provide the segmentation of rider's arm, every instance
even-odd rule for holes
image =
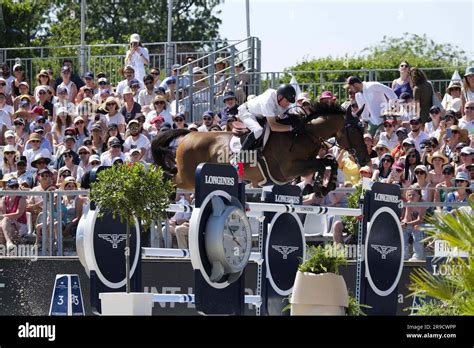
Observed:
[[[288,132],[292,131],[292,127],[288,125],[281,124],[277,122],[275,117],[267,117],[267,120],[270,127],[271,131],[278,132]]]

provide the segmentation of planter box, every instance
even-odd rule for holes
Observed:
[[[150,293],[132,293],[117,292],[113,293],[100,293],[99,297],[101,300],[102,315],[134,315],[151,316],[154,303],[153,300],[154,295]]]
[[[298,271],[295,280],[293,291],[291,298],[291,315],[345,315],[345,307],[348,307],[349,298],[346,284],[343,277],[332,273],[316,274]]]

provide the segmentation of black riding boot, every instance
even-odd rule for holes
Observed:
[[[256,142],[255,134],[252,132],[248,134],[248,135],[244,141],[241,145],[241,149],[240,151],[253,149],[254,146]]]

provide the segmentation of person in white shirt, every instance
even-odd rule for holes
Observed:
[[[154,109],[147,113],[145,122],[144,126],[145,130],[149,131],[152,126],[151,121],[158,116],[162,116],[165,122],[172,124],[173,120],[172,121],[172,116],[169,110],[169,106],[167,102],[165,96],[158,95],[154,97],[152,105],[149,107]]]
[[[464,109],[464,115],[459,121],[459,127],[463,129],[467,129],[468,133],[468,134],[472,134],[474,131],[474,100],[471,100],[466,102]]]
[[[394,120],[385,120],[383,124],[384,126],[385,131],[380,133],[380,137],[379,140],[382,141],[387,144],[388,147],[391,152],[397,145],[398,143],[398,137],[395,132],[396,121]]]
[[[419,115],[411,120],[410,121],[410,127],[411,131],[408,135],[408,139],[412,139],[415,143],[415,147],[418,152],[421,152],[421,145],[420,147],[422,141],[429,139],[429,137],[425,132],[421,130],[421,123]]]
[[[141,153],[142,158],[148,158],[148,155],[151,144],[147,137],[140,133],[140,123],[136,120],[131,120],[128,125],[128,129],[130,134],[126,139],[123,145],[125,154],[132,149],[139,148]]]
[[[10,88],[11,90],[11,85],[15,78],[12,74],[11,76],[10,68],[8,64],[8,63],[5,62],[2,66],[2,73],[1,77],[5,80],[6,84],[6,91],[5,91],[7,95],[10,95],[11,93]]]
[[[106,124],[107,126],[111,124],[117,124],[119,129],[120,134],[121,133],[125,133],[125,129],[126,125],[124,115],[118,112],[120,108],[120,107],[116,98],[112,97],[108,97],[105,103],[107,114],[105,115],[106,119]]]
[[[24,151],[23,155],[24,155],[27,161],[27,170],[33,170],[32,163],[38,155],[42,158],[49,158],[51,157],[49,151],[46,149],[39,148],[42,140],[41,136],[37,133],[31,133],[29,137],[28,143],[31,144],[31,148]]]
[[[142,113],[146,114],[147,113],[151,110],[150,105],[151,105],[156,94],[155,95],[154,79],[152,75],[147,75],[144,79],[145,88],[140,91],[138,97],[138,103],[141,105],[142,109]]]
[[[149,65],[149,53],[147,48],[143,47],[142,43],[141,43],[139,34],[131,34],[130,41],[130,46],[127,52],[125,60],[125,64],[133,66],[135,70],[135,78],[142,81],[145,76],[145,65]]]
[[[14,112],[14,108],[11,106],[6,104],[6,93],[0,91],[0,128],[2,123],[3,124],[5,125],[7,129],[12,129],[12,116]]]
[[[441,121],[442,111],[440,107],[438,106],[432,106],[430,109],[429,113],[430,115],[431,121],[426,123],[425,124],[424,132],[430,136],[430,137],[434,137],[439,138],[441,131]]]
[[[242,145],[241,151],[251,149],[256,141],[263,135],[263,129],[258,122],[256,118],[266,118],[271,131],[280,132],[286,132],[293,131],[293,127],[289,125],[278,123],[275,117],[280,117],[289,108],[291,103],[295,103],[296,96],[296,92],[293,86],[289,84],[283,84],[276,90],[272,89],[268,89],[262,94],[252,99],[241,105],[238,109],[238,114],[240,119],[247,127],[251,132],[247,137]],[[302,129],[295,129],[296,133],[302,131]]]
[[[125,80],[120,81],[117,85],[116,90],[116,94],[121,97],[124,89],[125,87],[130,86],[130,81],[131,81],[136,78],[135,75],[135,68],[131,65],[127,65],[124,70],[125,78]],[[143,84],[142,80],[138,80],[140,84],[141,87],[143,87],[142,84]]]
[[[198,131],[201,132],[206,132],[210,131],[210,127],[214,124],[215,114],[211,111],[206,111],[203,115],[202,117],[203,123],[202,125],[198,127]]]
[[[392,89],[378,82],[363,82],[357,77],[349,76],[344,87],[349,89],[349,91],[356,93],[355,98],[359,108],[363,110],[361,114],[363,120],[369,122],[369,127],[368,131],[373,137],[383,121],[381,115],[383,111],[387,106],[390,100],[398,100],[397,96]]]
[[[112,166],[113,163],[116,158],[120,158],[124,163],[125,159],[125,156],[122,151],[122,146],[119,139],[116,137],[110,137],[108,141],[108,150],[105,152],[100,156],[101,164],[104,166]]]

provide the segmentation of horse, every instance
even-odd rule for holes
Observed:
[[[337,168],[334,158],[316,158],[323,141],[335,137],[337,142],[337,146],[350,152],[360,165],[364,165],[370,161],[370,157],[363,139],[363,129],[357,117],[345,112],[338,104],[332,105],[317,103],[310,105],[309,113],[302,118],[304,125],[304,132],[297,134],[290,132],[271,132],[263,149],[263,155],[266,159],[268,170],[274,182],[281,184],[286,183],[299,176],[305,176],[316,172],[323,173],[328,165],[332,170],[332,189],[335,189],[335,179]],[[228,163],[229,143],[234,134],[230,132],[192,132],[180,129],[163,131],[152,143],[152,152],[155,163],[163,168],[167,177],[173,180],[177,187],[186,190],[193,190],[195,183],[195,170],[200,163]],[[244,163],[243,172],[243,179],[257,184],[265,179],[256,163]],[[169,146],[170,142],[177,138],[181,138],[175,153]]]

